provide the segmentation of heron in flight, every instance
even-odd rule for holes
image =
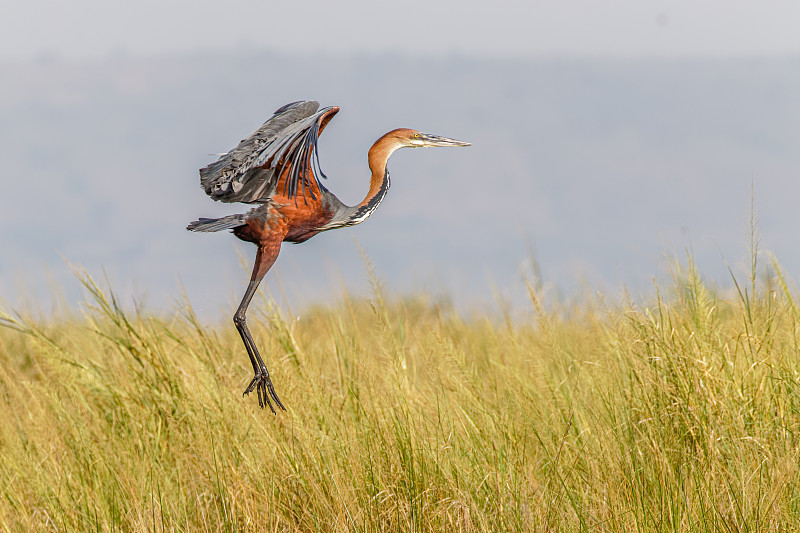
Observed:
[[[320,109],[317,101],[299,101],[282,106],[259,129],[217,160],[199,171],[203,189],[213,200],[230,203],[237,202],[257,205],[247,212],[214,219],[202,218],[187,225],[188,230],[200,232],[231,230],[237,238],[256,244],[257,250],[251,279],[233,319],[247,352],[255,374],[243,395],[256,391],[260,407],[268,406],[275,413],[270,397],[280,409],[286,410],[273,387],[269,374],[246,323],[246,312],[259,284],[276,260],[283,242],[301,243],[323,231],[360,224],[372,214],[384,198],[391,184],[386,161],[395,150],[407,147],[439,147],[469,146],[469,143],[404,128],[392,130],[378,139],[368,151],[368,160],[371,176],[365,199],[355,206],[347,206],[323,186],[319,178],[326,178],[320,168],[317,151],[317,138],[340,108],[334,106]]]

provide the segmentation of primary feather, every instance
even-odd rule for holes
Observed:
[[[317,178],[324,176],[319,168],[317,153],[317,143],[321,118],[330,111],[330,106],[321,110],[317,101],[299,101],[284,106],[275,111],[274,115],[250,136],[243,140],[234,148],[214,162],[200,170],[201,184],[206,193],[214,200],[223,202],[264,203],[275,194],[281,176],[288,171],[288,178],[281,193],[287,197],[296,201],[299,193],[304,198],[307,191],[313,196],[310,180],[314,179],[319,189],[324,190]]]

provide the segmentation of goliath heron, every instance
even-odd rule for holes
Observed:
[[[216,161],[200,170],[201,184],[206,193],[215,201],[259,204],[248,212],[215,219],[202,218],[189,224],[186,229],[193,231],[211,232],[230,229],[238,238],[256,244],[257,250],[251,279],[233,320],[243,342],[254,370],[254,377],[245,390],[244,396],[256,389],[260,408],[267,404],[274,414],[270,396],[281,409],[285,409],[274,389],[271,379],[246,323],[246,310],[260,282],[277,259],[282,242],[302,243],[322,231],[359,224],[369,217],[383,200],[390,186],[387,160],[395,150],[406,147],[465,146],[469,143],[407,129],[395,129],[380,137],[368,151],[368,160],[371,176],[367,197],[356,206],[347,206],[323,186],[319,178],[326,178],[320,168],[316,149],[318,137],[332,117],[340,110],[337,106],[320,109],[316,101],[299,101],[282,106],[258,130]]]

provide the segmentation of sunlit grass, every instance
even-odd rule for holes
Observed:
[[[604,304],[601,299],[573,305],[545,302],[536,286],[530,285],[531,318],[504,322],[482,317],[463,318],[446,304],[422,298],[384,299],[377,283],[372,298],[315,308],[292,320],[259,299],[251,309],[250,323],[288,412],[275,415],[258,409],[255,397],[240,397],[253,372],[237,334],[230,321],[202,325],[187,302],[171,317],[121,310],[112,291],[79,273],[88,295],[84,314],[41,319],[4,313],[0,323],[0,524],[8,531],[746,531],[793,530],[800,522],[800,391],[798,329],[800,314],[792,288],[775,264],[763,280],[756,275],[755,252],[752,276],[722,294],[705,284],[690,259],[648,304]]]

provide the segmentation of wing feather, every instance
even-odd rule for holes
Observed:
[[[315,199],[310,180],[314,180],[319,190],[324,190],[317,178],[325,177],[318,165],[317,142],[322,121],[327,115],[328,119],[339,110],[330,107],[319,110],[319,104],[314,101],[299,101],[282,106],[255,132],[217,160],[200,170],[201,184],[205,191],[212,199],[224,202],[265,203],[275,194],[280,177],[289,167],[289,178],[285,183],[283,194],[294,201],[300,193],[305,200],[306,191]]]

